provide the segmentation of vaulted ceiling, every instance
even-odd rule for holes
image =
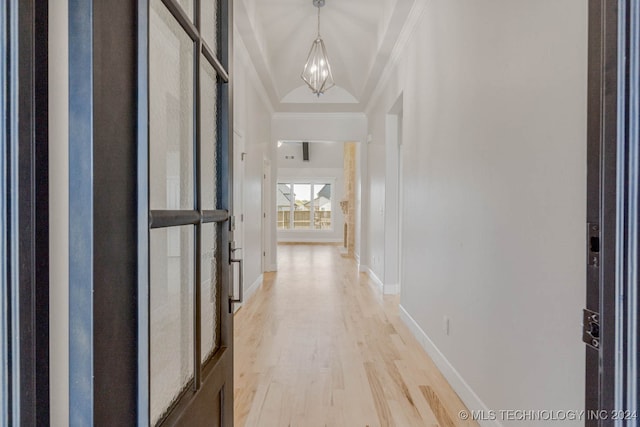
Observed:
[[[340,112],[363,111],[388,61],[415,0],[326,0],[326,4],[321,10],[321,34],[325,42],[336,85],[319,98],[315,97],[301,79],[300,75],[312,42],[315,38],[317,25],[317,10],[310,0],[236,0],[234,15],[236,26],[276,111],[315,112]]]

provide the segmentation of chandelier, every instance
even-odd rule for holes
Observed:
[[[318,22],[317,37],[313,42],[307,59],[301,77],[309,87],[318,97],[327,90],[335,85],[332,74],[325,46],[320,34],[320,8],[325,5],[325,0],[312,0],[314,6],[318,8]]]

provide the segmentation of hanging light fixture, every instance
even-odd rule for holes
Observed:
[[[318,8],[318,25],[317,36],[312,45],[302,73],[301,77],[307,84],[314,94],[318,96],[335,85],[332,74],[325,46],[320,34],[320,8],[325,5],[325,0],[312,0],[314,6]]]

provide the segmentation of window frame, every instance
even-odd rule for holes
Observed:
[[[336,208],[335,191],[337,178],[333,177],[309,177],[305,176],[301,177],[296,177],[284,176],[278,178],[276,184],[276,190],[281,184],[294,186],[294,190],[296,185],[315,185],[319,184],[324,185],[330,184],[332,189],[331,196],[331,210],[332,214],[331,219],[331,226],[327,229],[317,229],[313,228],[303,229],[297,229],[293,227],[293,214],[295,203],[295,198],[290,199],[290,213],[289,224],[290,228],[286,229],[277,228],[278,234],[283,233],[316,233],[327,234],[335,232],[335,216]],[[311,203],[310,223],[314,222],[315,214],[315,207]],[[276,219],[278,214],[277,205],[276,207]],[[313,188],[312,186],[311,194],[313,195]]]

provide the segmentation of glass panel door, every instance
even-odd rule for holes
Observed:
[[[230,280],[229,235],[230,178],[228,125],[229,117],[228,74],[224,64],[228,63],[228,35],[221,32],[229,18],[229,0],[149,0],[149,218],[149,419],[151,425],[232,425],[232,353],[231,318],[228,305]]]

